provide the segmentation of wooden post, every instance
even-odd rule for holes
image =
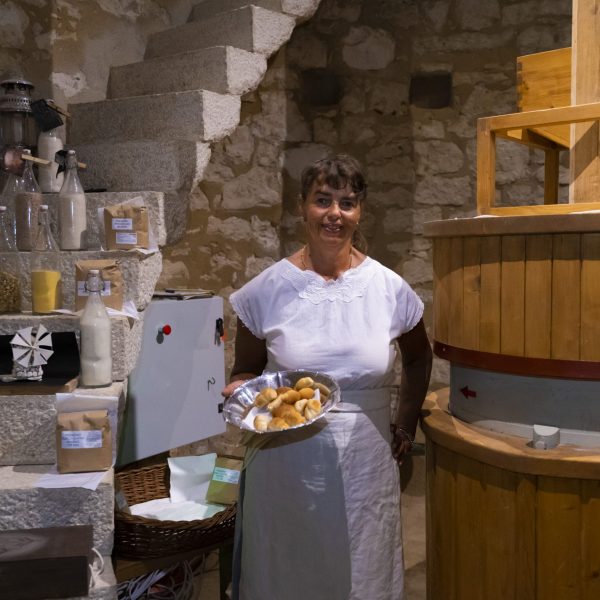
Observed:
[[[573,0],[571,105],[600,101],[600,0]],[[570,173],[569,199],[571,203],[596,202],[600,199],[600,126],[598,122],[574,124],[571,128]]]

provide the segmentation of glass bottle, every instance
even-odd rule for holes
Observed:
[[[64,250],[79,250],[85,248],[87,230],[86,199],[77,171],[77,158],[74,150],[68,150],[66,158],[66,172],[63,185],[59,194],[60,247]]]
[[[38,152],[39,158],[51,161],[49,165],[39,165],[38,174],[40,188],[43,193],[56,193],[61,190],[64,180],[64,173],[57,174],[58,165],[55,161],[55,156],[57,152],[63,149],[63,142],[60,136],[57,128],[47,131],[41,131],[38,137]]]
[[[0,267],[0,313],[6,313],[19,312],[20,308],[20,287],[18,273],[17,255],[14,252],[16,248],[11,225],[7,220],[7,210],[5,206],[0,206],[0,252],[13,252],[13,256],[8,256],[3,258],[3,263]]]
[[[6,206],[0,205],[0,252],[7,252],[16,251],[16,245],[14,237],[13,224],[10,219],[10,216]]]
[[[7,173],[7,178],[1,194],[0,201],[2,205],[6,206],[7,210],[7,221],[9,222],[13,237],[16,244],[16,215],[15,211],[16,203],[16,197],[19,191],[23,190],[24,182],[21,174],[13,173]]]
[[[110,319],[101,297],[101,291],[105,288],[99,269],[92,269],[87,273],[86,288],[88,296],[85,306],[80,318],[80,342],[81,384],[87,387],[98,387],[111,385],[112,381],[111,334],[111,326]]]
[[[26,159],[22,179],[22,188],[17,192],[15,200],[16,228],[16,242],[18,250],[25,251],[31,251],[37,238],[38,230],[37,216],[42,202],[42,197],[39,186],[33,172],[33,163]],[[22,153],[25,155],[31,155],[30,150],[24,149]]]
[[[62,308],[62,280],[60,266],[59,250],[51,232],[47,205],[39,205],[39,231],[33,249],[31,257],[31,277],[32,309],[34,313],[48,313],[54,310]]]

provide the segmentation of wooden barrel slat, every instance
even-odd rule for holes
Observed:
[[[533,235],[526,238],[525,290],[525,357],[546,358],[550,356],[551,348],[552,270],[552,235]]]
[[[600,361],[600,233],[582,234],[581,250],[582,254],[581,277],[581,331],[580,354],[581,360],[592,361]]]
[[[525,236],[503,236],[502,240],[501,287],[501,336],[500,353],[515,356],[524,356],[525,310]]]
[[[581,319],[580,311],[581,257],[581,236],[577,234],[555,234],[553,239],[552,306],[552,319],[551,358],[578,360],[579,356],[580,323]]]
[[[479,346],[479,340],[481,281],[481,271],[480,238],[464,238],[464,246],[463,253],[464,257],[463,280],[463,312],[462,316],[463,326],[463,345],[467,347]]]
[[[450,247],[450,261],[449,288],[449,294],[451,301],[448,319],[448,337],[449,343],[455,343],[461,347],[463,344],[463,304],[464,300],[463,287],[463,266],[464,262],[463,239],[461,237],[451,238]]]
[[[448,338],[448,315],[447,310],[450,304],[450,300],[448,283],[448,279],[450,272],[450,238],[441,238],[435,242],[435,248],[433,260],[434,283],[434,305],[433,309],[434,319],[434,334],[436,339],[447,342]]]
[[[479,351],[500,353],[500,322],[501,264],[501,238],[497,236],[490,236],[481,239],[481,263],[480,276],[481,280],[480,303],[480,328]]]
[[[597,534],[600,530],[600,481],[581,481],[581,492],[582,502],[581,523],[583,575],[583,600],[597,600],[600,596],[600,535]]]

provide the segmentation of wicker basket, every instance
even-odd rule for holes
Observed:
[[[156,558],[212,546],[233,538],[236,510],[236,506],[232,504],[210,518],[192,521],[164,521],[127,514],[115,507],[115,522],[114,555],[121,558],[137,559]],[[115,473],[115,477],[129,505],[132,505],[169,496],[169,471],[167,462],[139,468],[125,468]]]

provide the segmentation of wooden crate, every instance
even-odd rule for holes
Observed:
[[[567,106],[571,105],[571,47],[517,57],[517,79],[518,109],[522,112]],[[532,129],[536,133],[560,145],[565,148],[569,148],[570,130],[570,125],[558,125],[537,127]]]

